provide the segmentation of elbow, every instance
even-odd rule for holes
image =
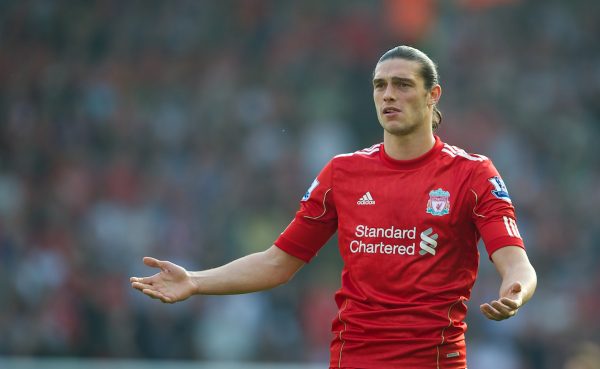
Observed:
[[[265,267],[266,267],[265,272],[269,274],[272,287],[277,287],[288,283],[302,266],[304,263],[300,260],[286,253],[275,246],[273,246],[262,253]]]

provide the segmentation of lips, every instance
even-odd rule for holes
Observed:
[[[384,107],[382,110],[382,112],[383,114],[398,113],[402,111],[398,108],[394,107]]]

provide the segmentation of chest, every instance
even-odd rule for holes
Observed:
[[[472,215],[474,200],[468,176],[450,167],[434,166],[412,171],[396,171],[385,168],[366,170],[359,168],[348,168],[344,174],[345,178],[335,178],[333,190],[338,219],[339,248],[347,270],[354,278],[370,285],[375,291],[386,291],[393,296],[409,286],[427,289],[462,273],[469,276],[477,263],[477,234]],[[385,282],[386,287],[381,287],[381,281]]]
[[[336,178],[334,190],[335,202],[341,227],[345,224],[353,228],[362,223],[376,228],[393,226],[405,228],[415,226],[436,226],[446,228],[460,225],[471,220],[470,213],[472,209],[473,196],[470,189],[467,176],[449,167],[435,167],[411,171],[397,171],[384,168],[376,168],[358,173],[352,169],[347,169]]]

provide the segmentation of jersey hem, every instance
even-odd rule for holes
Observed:
[[[492,240],[488,245],[486,244],[488,252],[489,258],[491,260],[492,254],[502,248],[510,246],[516,246],[521,248],[525,250],[525,247],[523,241],[509,236],[501,237]]]

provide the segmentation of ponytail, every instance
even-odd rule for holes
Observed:
[[[440,110],[434,104],[433,111],[433,112],[435,115],[432,120],[432,127],[434,131],[438,129],[441,124],[442,120],[442,114]]]

